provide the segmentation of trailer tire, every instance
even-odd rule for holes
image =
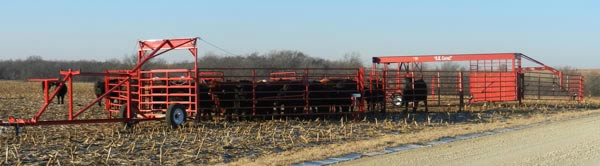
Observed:
[[[174,105],[170,105],[166,113],[166,119],[167,125],[173,128],[176,128],[180,126],[186,121],[187,116],[186,107],[180,104],[172,104]]]
[[[127,104],[123,104],[120,109],[119,114],[120,118],[121,118],[125,119],[127,116]],[[130,120],[131,119],[133,119],[137,117],[137,112],[139,111],[135,104],[131,104]],[[125,121],[124,123],[127,128],[130,128],[134,126],[137,122],[138,121]]]

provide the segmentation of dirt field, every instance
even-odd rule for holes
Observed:
[[[585,115],[591,113],[585,109],[598,108],[598,103],[566,104],[531,104],[518,108],[508,105],[489,105],[476,108],[471,108],[472,112],[454,112],[414,113],[407,117],[392,111],[385,115],[372,116],[359,121],[348,121],[338,118],[301,120],[291,119],[240,121],[212,121],[190,122],[180,129],[174,130],[166,127],[165,122],[157,121],[140,123],[133,130],[125,129],[122,124],[97,124],[26,127],[19,137],[15,137],[13,128],[0,129],[0,165],[65,165],[144,165],[159,164],[174,165],[178,164],[207,165],[223,164],[240,165],[287,165],[308,160],[315,160],[344,154],[356,151],[375,150],[400,144],[427,141],[443,137],[478,132],[515,125],[520,125],[564,117]],[[41,83],[17,81],[0,81],[0,120],[6,120],[9,114],[19,118],[31,118],[42,104]],[[75,109],[81,108],[94,98],[92,83],[74,83]],[[44,114],[43,120],[65,119],[67,115],[67,105],[52,104]],[[106,114],[102,107],[96,106],[82,115],[82,118],[104,118]]]
[[[600,162],[600,115],[593,115],[593,116],[558,122],[521,130],[487,136],[435,146],[410,150],[378,156],[364,158],[340,164],[341,165],[437,165],[598,165]]]

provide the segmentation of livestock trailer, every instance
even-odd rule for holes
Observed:
[[[44,125],[90,123],[122,122],[130,126],[140,121],[155,120],[164,120],[169,126],[176,127],[190,119],[231,118],[246,118],[288,116],[333,115],[346,115],[357,117],[364,112],[364,68],[198,68],[196,38],[180,38],[182,39],[144,40],[138,42],[137,64],[131,70],[111,70],[95,73],[69,69],[59,73],[65,78],[36,79],[31,81],[54,82],[59,85],[52,93],[48,92],[48,87],[43,88],[45,92],[44,104],[31,119],[18,119],[11,116],[3,125],[19,126],[32,125]],[[73,104],[73,78],[80,76],[103,76],[105,93],[80,108]],[[173,50],[183,50],[189,52],[194,60],[193,69],[152,69],[142,70],[142,66],[153,58]],[[67,85],[68,93],[68,103],[67,118],[63,120],[44,120],[42,116],[63,85]],[[106,118],[87,119],[80,117],[99,101],[105,103]]]
[[[584,77],[573,73],[565,73],[521,53],[490,53],[486,54],[465,54],[398,56],[372,57],[373,65],[369,72],[368,85],[374,84],[383,89],[386,95],[385,100],[393,105],[398,105],[400,99],[393,96],[420,95],[426,96],[431,106],[446,107],[457,107],[461,111],[465,105],[470,104],[497,102],[516,102],[521,103],[525,100],[553,100],[582,102],[584,95]],[[420,79],[427,83],[426,93],[420,94],[402,94],[404,89],[414,88],[414,81]],[[415,78],[412,82],[406,82],[406,78]]]
[[[31,119],[21,119],[10,116],[7,121],[2,121],[1,126],[49,125],[120,122],[130,126],[140,121],[157,120],[164,120],[168,126],[177,127],[181,125],[187,120],[195,120],[221,118],[260,118],[346,115],[357,118],[368,112],[384,112],[389,105],[396,105],[409,102],[415,103],[416,96],[424,96],[426,101],[437,107],[450,107],[457,106],[460,110],[467,104],[486,102],[521,102],[525,99],[544,100],[571,100],[581,102],[583,98],[583,76],[566,74],[520,53],[440,55],[375,57],[371,69],[365,71],[362,67],[348,68],[198,68],[197,42],[198,38],[180,38],[178,39],[146,40],[137,41],[137,64],[129,70],[109,70],[102,72],[87,72],[69,69],[59,72],[64,78],[34,79],[30,80],[44,82],[44,104]],[[73,103],[73,77],[95,76],[104,78],[104,93],[81,107]],[[192,69],[145,69],[141,67],[153,58],[173,50],[182,50],[188,52],[194,60]],[[65,119],[53,120],[44,119],[43,115],[62,87],[67,87],[67,115]],[[430,70],[437,66],[425,66],[433,63],[466,62],[468,68],[449,70]],[[82,115],[98,102],[104,102],[105,118],[88,118]],[[523,67],[523,60],[526,60],[537,67]],[[50,93],[48,83],[59,85]],[[425,86],[414,86],[417,81],[422,81]]]

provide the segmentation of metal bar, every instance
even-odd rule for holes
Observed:
[[[106,75],[104,77],[105,84],[103,85],[105,90],[106,93],[106,89],[109,89],[109,75]],[[104,99],[105,103],[105,110],[110,110],[110,105],[112,104],[109,99],[105,97]],[[110,111],[106,111],[108,112],[108,117],[106,118],[112,118],[112,112]],[[104,72],[106,73],[108,74],[108,72]]]
[[[493,53],[489,54],[459,54],[437,55],[425,55],[403,56],[397,56],[377,57],[373,57],[373,63],[398,63],[403,62],[407,63],[414,62],[433,62],[456,61],[460,61],[481,60],[504,59],[514,59],[519,53]]]
[[[55,125],[76,124],[80,124],[101,123],[105,123],[124,122],[128,120],[121,118],[115,118],[113,119],[95,119],[75,120],[59,120],[39,121],[26,121],[22,123],[10,123],[3,122],[5,123],[0,123],[0,126],[12,126],[16,125],[23,126],[32,126],[51,125]],[[142,121],[157,120],[164,119],[162,118],[150,118],[148,119],[131,119],[134,121]]]
[[[131,115],[131,108],[132,106],[131,99],[132,101],[131,96],[132,98],[131,93],[131,76],[129,75],[126,82],[126,91],[127,89],[126,98],[126,108],[127,106],[126,112],[126,116],[125,116],[127,120],[130,120],[132,118]]]
[[[459,111],[463,111],[464,105],[464,99],[463,82],[463,73],[461,70],[458,74],[459,80]]]
[[[437,72],[437,89],[438,93],[437,91],[438,96],[437,97],[438,105],[441,105],[441,91],[440,93],[441,89],[440,74],[440,72]]]
[[[68,89],[67,87],[68,93],[68,104],[69,108],[68,113],[68,118],[69,120],[73,120],[73,95],[72,90],[73,92],[72,79],[72,69],[68,69],[69,74],[68,74],[69,76],[67,80],[68,82]]]
[[[78,111],[78,112],[73,115],[73,118],[75,118],[88,109],[95,104],[100,100],[105,97],[109,95],[108,94],[112,92],[116,89],[118,88],[124,83],[130,80],[128,79],[121,81],[115,86],[109,90],[108,90],[102,95],[94,100],[94,101],[90,103],[86,106]]]
[[[44,86],[44,102],[46,105],[49,101],[48,96],[49,98],[48,94],[49,96],[48,92],[49,94],[48,90],[49,92],[48,80],[44,80],[43,82]]]
[[[200,109],[199,103],[198,84],[199,86],[198,65],[197,48],[192,48],[190,49],[189,49],[194,57],[194,80],[195,84],[194,95],[195,93],[194,97],[196,102],[194,105],[196,113],[197,114],[199,113]]]
[[[49,100],[49,102],[44,104],[38,111],[38,112],[32,119],[32,120],[37,121],[42,114],[43,114],[50,103],[50,101],[52,101],[57,94],[58,92],[61,88],[64,83],[65,85],[65,80],[61,81],[60,81],[59,85],[55,89]],[[70,77],[68,74],[65,78],[66,79]]]

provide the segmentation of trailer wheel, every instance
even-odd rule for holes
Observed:
[[[167,125],[170,126],[174,128],[176,128],[183,124],[186,120],[186,118],[187,114],[185,106],[178,104],[174,104],[170,106],[169,107],[166,113],[166,117]]]
[[[392,101],[393,106],[398,107],[402,107],[403,102],[402,99],[402,95],[400,94],[392,94],[390,98],[391,98],[391,103]]]
[[[120,109],[119,114],[120,118],[121,118],[125,119],[127,116],[127,104],[123,104]],[[137,117],[137,112],[139,111],[137,107],[133,104],[131,104],[130,117],[130,119],[133,119]],[[137,122],[138,121],[127,121],[123,123],[129,128],[134,126]]]

